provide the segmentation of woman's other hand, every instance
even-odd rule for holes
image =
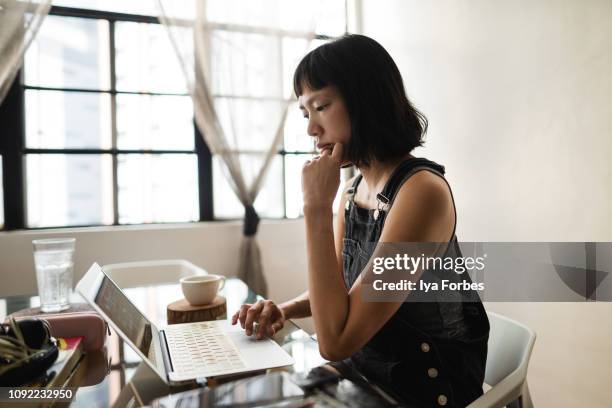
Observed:
[[[261,339],[265,336],[272,336],[283,328],[286,319],[285,314],[282,309],[270,300],[260,300],[253,304],[243,304],[237,312],[232,316],[232,326],[240,322],[241,327],[243,328],[248,336],[255,334],[257,339]],[[254,323],[258,323],[256,334],[254,332]]]
[[[304,205],[305,208],[331,208],[339,186],[340,180],[340,170],[342,162],[343,152],[343,145],[340,143],[335,143],[332,151],[325,149],[320,155],[305,163],[302,172],[302,185]]]

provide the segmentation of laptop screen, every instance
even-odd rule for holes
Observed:
[[[95,298],[95,302],[104,312],[145,356],[147,356],[155,366],[155,354],[152,343],[152,327],[150,321],[130,302],[126,296],[108,277],[104,276],[102,283]]]

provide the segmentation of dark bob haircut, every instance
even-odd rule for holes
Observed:
[[[348,112],[351,125],[351,137],[345,149],[345,158],[357,166],[370,164],[372,160],[384,161],[401,157],[409,153],[417,146],[421,146],[428,126],[427,119],[411,103],[407,97],[400,72],[388,52],[376,41],[366,36],[350,34],[325,44],[308,53],[297,66],[294,76],[293,83],[295,94],[299,97],[305,89],[319,90],[329,85],[335,85],[344,99]]]

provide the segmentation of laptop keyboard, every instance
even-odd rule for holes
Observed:
[[[187,325],[171,325],[164,329],[169,346],[170,354],[174,372],[179,372],[183,375],[191,375],[195,376],[204,374],[210,376],[229,371],[240,370],[246,366],[233,342],[214,322],[200,322]]]

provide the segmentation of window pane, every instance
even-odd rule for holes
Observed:
[[[281,75],[281,39],[275,36],[218,30],[214,30],[212,35],[211,42],[212,91],[214,94],[259,97],[283,98]]]
[[[50,15],[46,17],[37,35],[27,51],[25,59],[25,85],[63,88],[100,89],[108,91],[110,84],[109,31],[108,21],[104,20],[54,16]]]
[[[249,99],[221,98],[215,98],[215,109],[225,132],[229,150],[246,150],[259,152],[269,147],[276,135],[286,102],[284,101]]]
[[[260,217],[281,218],[284,216],[283,203],[282,160],[280,155],[273,158],[265,180],[254,206]],[[244,208],[232,190],[222,171],[220,159],[216,156],[213,156],[213,182],[214,214],[215,218],[242,218],[244,215]],[[247,176],[247,185],[250,185],[255,176],[254,172],[260,168],[263,158],[259,155],[241,155],[240,160],[243,170]]]
[[[185,77],[180,67],[178,58],[171,44],[165,28],[159,24],[134,23],[130,22],[117,22],[115,26],[116,58],[116,82],[117,90],[122,91],[173,93],[187,93]]]
[[[149,149],[172,150],[194,150],[193,107],[191,97],[187,96],[159,96],[124,94],[118,94],[116,98],[117,108],[117,146],[121,149]]]
[[[94,93],[51,91],[25,90],[26,146],[30,148],[111,148],[111,131],[110,94],[104,93]]]
[[[303,114],[298,107],[298,102],[290,104],[287,116],[284,126],[284,147],[286,151],[315,152],[315,139],[307,134],[307,129],[308,121],[303,116]]]
[[[317,18],[315,20],[315,32],[318,34],[332,36],[342,36],[345,32],[345,23],[346,15],[345,0],[322,0],[325,2],[319,8],[320,12],[317,14]]]
[[[302,155],[285,155],[285,181],[286,207],[286,212],[287,218],[297,218],[303,215],[303,198],[301,184],[301,172],[305,161],[310,159],[314,156],[310,154],[306,154]]]
[[[314,156],[311,154],[302,154],[296,155],[290,154],[285,156],[285,186],[286,196],[285,200],[287,208],[287,218],[297,218],[303,215],[303,198],[301,184],[301,172],[305,161],[310,159]],[[339,202],[344,184],[349,177],[349,173],[344,168],[341,172],[341,178],[340,185],[333,204],[333,212],[336,213],[338,208]]]
[[[163,154],[157,155],[135,154],[118,155],[118,189],[119,223],[185,222],[199,220],[199,209],[197,167],[197,156],[193,154]]]
[[[309,50],[309,45],[310,41],[306,39],[286,37],[282,39],[283,61],[283,93],[285,97],[290,97],[294,94],[293,87],[293,76],[298,64]]]
[[[112,155],[27,154],[26,158],[27,196],[27,227],[42,227],[59,226],[113,224],[112,193]]]

